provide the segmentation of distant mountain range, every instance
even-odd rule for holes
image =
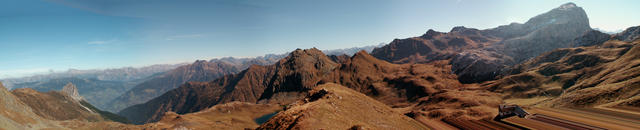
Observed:
[[[147,79],[126,82],[120,81],[107,81],[95,79],[83,79],[72,77],[69,78],[62,78],[52,79],[44,81],[38,82],[30,82],[24,83],[14,84],[14,89],[26,88],[30,88],[40,92],[44,92],[61,90],[66,84],[71,83],[76,85],[81,96],[83,96],[87,102],[93,104],[97,107],[102,109],[110,107],[107,103],[134,87],[137,84]]]
[[[84,70],[70,69],[64,72],[56,72],[48,74],[37,75],[25,77],[18,78],[14,78],[0,79],[4,83],[7,88],[12,89],[14,86],[14,84],[34,82],[45,82],[52,79],[69,78],[89,79],[93,79],[105,81],[117,81],[124,82],[138,80],[147,78],[158,73],[166,72],[184,64],[160,64],[158,65],[154,65],[143,67],[137,68],[131,67],[127,67],[112,69],[104,69]]]

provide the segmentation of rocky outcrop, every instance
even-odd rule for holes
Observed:
[[[391,108],[363,94],[340,85],[331,83],[327,83],[313,88],[304,99],[298,101],[288,106],[285,111],[280,112],[265,123],[261,125],[258,129],[351,129],[353,128],[366,129],[428,129],[426,126],[402,114],[395,111]]]
[[[61,92],[66,94],[72,98],[73,99],[77,101],[79,101],[83,100],[82,96],[80,96],[79,92],[78,94],[78,90],[77,88],[74,84],[70,83],[68,83],[68,84],[64,86]]]

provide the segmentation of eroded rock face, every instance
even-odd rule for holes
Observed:
[[[64,86],[61,92],[62,92],[73,98],[74,100],[79,101],[83,100],[82,96],[80,96],[79,92],[78,94],[78,90],[77,88],[74,84],[70,83],[68,83],[68,84]]]

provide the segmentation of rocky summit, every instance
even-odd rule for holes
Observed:
[[[64,86],[61,92],[66,94],[72,98],[77,101],[83,100],[82,96],[80,96],[79,92],[78,94],[78,90],[77,88],[74,84],[70,83],[68,83],[68,84]]]

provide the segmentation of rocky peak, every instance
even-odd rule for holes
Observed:
[[[562,5],[547,12],[534,17],[528,20],[525,25],[529,26],[529,29],[536,29],[547,25],[554,24],[574,24],[573,26],[581,28],[590,28],[588,18],[585,11],[580,7],[577,6],[573,3],[568,3]]]
[[[425,34],[421,36],[422,37],[420,38],[431,39],[435,36],[442,34],[441,32],[434,31],[433,29],[429,29]]]
[[[295,80],[302,84],[288,85],[282,85],[287,89],[298,89],[298,87],[307,88],[313,87],[319,78],[331,72],[340,65],[334,61],[319,50],[314,48],[304,50],[298,49],[290,53],[290,55],[282,60],[276,65],[278,69],[278,74],[283,81],[290,80]]]
[[[453,28],[452,29],[450,32],[461,32],[466,30],[469,29],[463,26],[457,26]]]
[[[334,62],[327,56],[321,51],[316,48],[312,48],[310,49],[296,49],[295,51],[291,52],[289,56],[280,61],[279,65],[284,65],[287,69],[294,70],[303,70],[314,68],[314,69],[329,70],[335,68],[338,64]]]
[[[74,100],[79,101],[83,99],[79,94],[78,90],[76,86],[70,82],[68,84],[63,87],[62,92],[63,93],[67,94],[68,95],[74,99]]]

